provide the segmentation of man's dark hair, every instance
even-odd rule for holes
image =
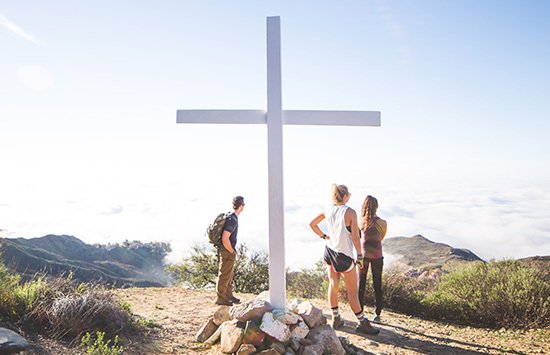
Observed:
[[[242,205],[244,205],[244,198],[241,196],[237,196],[233,198],[233,209],[236,210]]]

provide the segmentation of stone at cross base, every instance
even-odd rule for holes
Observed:
[[[204,330],[201,335],[201,339],[209,337],[204,344],[213,345],[220,339],[220,350],[225,353],[234,353],[238,355],[249,355],[254,353],[267,355],[271,354],[279,355],[283,352],[288,354],[317,355],[328,353],[335,355],[345,355],[344,347],[333,328],[326,324],[326,319],[321,310],[313,306],[310,301],[293,300],[287,306],[285,311],[279,309],[272,311],[268,302],[260,298],[230,307],[226,306],[220,306],[215,313],[224,315],[222,319],[227,319],[217,328],[214,317],[210,317],[199,333]],[[305,319],[308,319],[313,328],[309,328]],[[233,314],[241,318],[234,318]]]

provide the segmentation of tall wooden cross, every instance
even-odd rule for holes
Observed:
[[[177,123],[242,124],[267,124],[268,152],[269,226],[269,278],[270,300],[274,309],[285,309],[286,305],[285,244],[284,233],[283,174],[282,125],[333,125],[356,126],[380,126],[381,116],[380,111],[318,111],[282,110],[281,66],[280,16],[267,17],[267,110],[177,110]]]

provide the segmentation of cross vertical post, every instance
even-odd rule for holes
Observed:
[[[268,152],[269,210],[269,269],[270,301],[274,309],[284,309],[286,304],[285,242],[284,235],[284,205],[283,172],[282,103],[281,62],[280,17],[267,17],[267,118]]]

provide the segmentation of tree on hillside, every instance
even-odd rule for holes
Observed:
[[[214,248],[205,246],[200,244],[195,244],[192,248],[190,255],[183,258],[180,264],[169,266],[165,269],[174,279],[176,285],[197,289],[214,289],[218,274],[218,257]],[[269,285],[269,277],[268,256],[266,252],[260,252],[250,251],[244,242],[237,247],[237,255],[234,270],[234,291],[241,293],[252,293],[256,294],[268,289]]]

